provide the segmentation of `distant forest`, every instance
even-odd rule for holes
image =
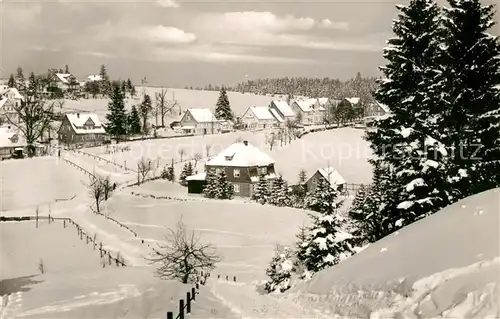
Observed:
[[[358,72],[356,76],[346,81],[342,81],[337,79],[327,78],[287,77],[250,80],[240,83],[233,87],[225,87],[227,91],[232,91],[244,93],[251,93],[260,95],[273,94],[284,94],[294,96],[305,96],[314,98],[325,97],[337,99],[341,99],[347,97],[359,97],[364,102],[372,102],[374,99],[371,94],[378,88],[377,78],[373,77],[364,77]],[[213,85],[209,85],[203,88],[195,88],[201,90],[208,90],[212,91],[219,90],[221,86]]]

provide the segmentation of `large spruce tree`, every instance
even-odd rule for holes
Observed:
[[[388,46],[384,50],[384,58],[388,61],[387,65],[381,68],[385,76],[375,94],[376,99],[390,108],[392,114],[376,122],[376,130],[367,132],[367,138],[377,158],[375,162],[386,170],[386,174],[377,181],[384,184],[384,190],[377,186],[381,190],[378,195],[382,210],[377,208],[375,213],[388,217],[384,220],[395,224],[384,227],[392,230],[411,223],[436,211],[449,203],[449,194],[446,181],[447,159],[447,151],[441,140],[442,136],[437,133],[438,124],[442,119],[443,108],[440,102],[440,92],[435,80],[440,76],[439,63],[440,42],[443,32],[440,23],[440,10],[434,0],[413,0],[406,6],[396,6],[400,10],[399,19],[392,24],[395,37],[388,39]]]
[[[109,103],[108,104],[108,113],[106,116],[108,123],[107,129],[108,133],[116,138],[119,138],[126,134],[127,122],[127,115],[125,109],[123,93],[119,84],[113,83],[112,90]]]
[[[216,105],[215,116],[218,120],[233,120],[233,115],[229,101],[227,94],[227,93],[224,87],[223,86],[220,90],[220,94]]]
[[[444,120],[446,137],[449,144],[453,145],[453,168],[450,172],[450,181],[453,185],[455,198],[462,198],[500,185],[500,130],[499,126],[500,116],[500,45],[499,38],[486,32],[496,25],[493,21],[495,13],[493,5],[482,6],[479,0],[449,0],[449,7],[444,8],[443,23],[445,32],[442,55],[443,72],[439,82],[447,109]]]

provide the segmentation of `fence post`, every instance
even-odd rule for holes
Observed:
[[[196,288],[198,291],[199,287],[199,283],[196,283]]]
[[[66,228],[66,221],[64,218],[63,223],[63,228]]]
[[[192,296],[192,300],[195,301],[196,299],[196,289],[193,287],[192,286],[191,292]]]
[[[100,253],[100,257],[102,258],[103,257],[102,254],[102,242],[100,242],[100,249],[99,247]]]
[[[167,319],[173,319],[173,312],[167,312]]]
[[[178,319],[184,319],[184,301],[185,300],[181,299],[179,301],[179,312]]]
[[[226,275],[226,280],[228,280],[228,275]]]
[[[191,313],[191,299],[190,292],[187,292],[186,295],[187,301],[186,308],[186,312],[187,314]]]
[[[89,240],[89,236],[86,236],[86,244],[88,244]]]
[[[234,282],[236,282],[236,276],[234,276]]]

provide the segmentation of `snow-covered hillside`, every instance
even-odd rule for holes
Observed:
[[[167,101],[177,100],[177,105],[172,112],[167,114],[168,121],[178,120],[179,113],[183,113],[187,108],[208,108],[214,111],[217,100],[219,96],[219,91],[208,91],[180,89],[169,88],[166,97]],[[248,93],[244,94],[237,92],[228,92],[228,97],[232,110],[236,116],[241,116],[249,106],[267,106],[273,98],[269,96],[256,95]],[[63,108],[67,112],[85,111],[98,113],[102,118],[106,115],[109,99],[100,99],[95,99],[65,100]],[[125,106],[128,110],[134,105],[140,104],[142,97],[142,87],[136,87],[138,97],[125,99]],[[154,101],[156,93],[160,92],[162,88],[149,87],[145,87],[146,93],[150,95]]]
[[[433,215],[407,227],[371,245],[363,251],[340,264],[317,274],[306,284],[297,287],[288,297],[296,299],[308,307],[315,307],[323,312],[347,317],[380,318],[434,318],[442,316],[448,318],[496,318],[500,316],[498,304],[500,276],[500,244],[498,239],[500,232],[500,189],[494,189],[465,199],[450,206]]]

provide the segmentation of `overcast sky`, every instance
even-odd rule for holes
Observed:
[[[297,76],[350,78],[359,71],[364,75],[379,76],[378,66],[383,64],[382,51],[386,40],[391,34],[391,23],[398,13],[393,4],[405,2],[388,0],[342,1],[224,1],[140,0],[130,1],[64,0],[40,1],[24,1],[0,0],[0,46],[1,50],[0,77],[5,77],[21,65],[26,71],[43,72],[52,67],[61,68],[68,64],[71,72],[81,79],[98,71],[101,64],[106,64],[112,79],[129,77],[137,84],[143,76],[152,84],[178,87],[212,84],[233,84],[248,79],[263,77]]]

